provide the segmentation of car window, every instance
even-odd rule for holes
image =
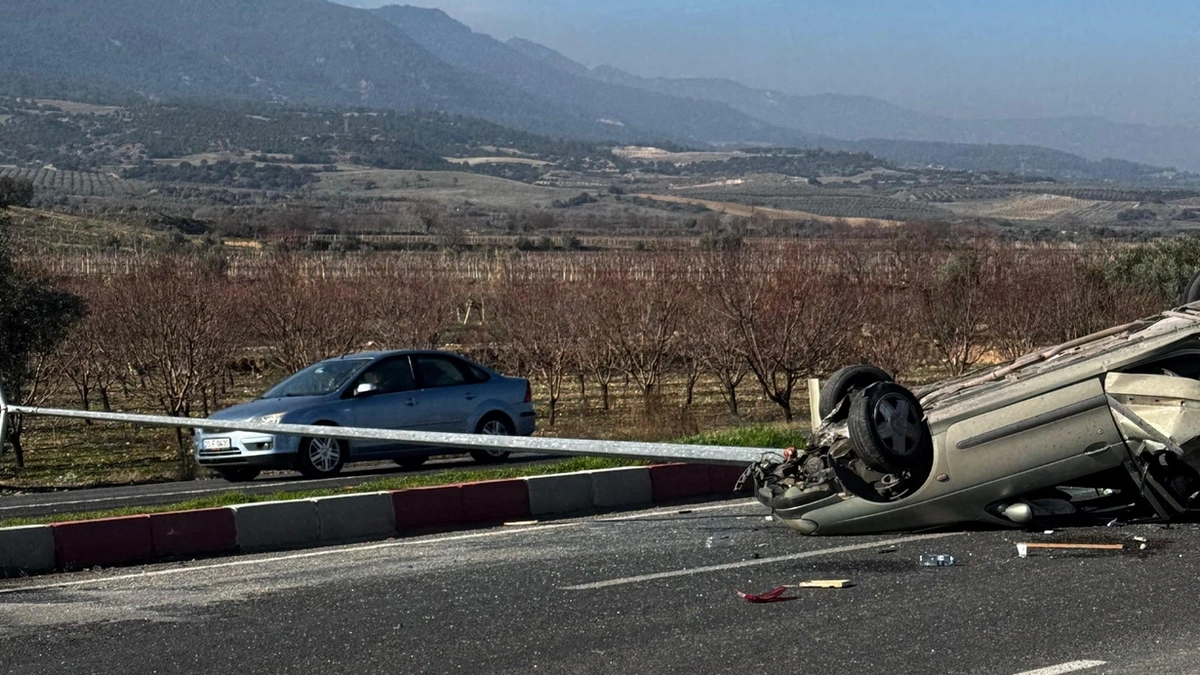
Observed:
[[[285,379],[262,395],[263,399],[289,397],[326,395],[338,390],[352,376],[367,363],[367,359],[341,359],[333,361],[320,362],[302,370]]]
[[[355,389],[359,384],[368,383],[376,385],[381,394],[393,393],[412,390],[415,386],[413,373],[407,356],[399,356],[382,360],[366,370],[355,384]]]
[[[414,357],[415,367],[420,376],[423,386],[429,388],[461,385],[468,383],[463,370],[456,365],[455,360],[446,357],[430,355],[420,355]]]
[[[468,383],[479,383],[484,382],[490,379],[490,375],[480,367],[465,361],[458,362],[465,368],[467,375]]]

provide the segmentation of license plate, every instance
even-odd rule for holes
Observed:
[[[210,450],[227,449],[231,448],[231,439],[227,438],[215,438],[211,439],[204,439],[201,447],[205,450]]]

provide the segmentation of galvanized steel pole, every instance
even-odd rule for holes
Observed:
[[[3,459],[5,444],[7,440],[8,420],[9,411],[7,401],[4,394],[2,379],[0,379],[0,459]]]

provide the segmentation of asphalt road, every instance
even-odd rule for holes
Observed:
[[[249,483],[231,483],[220,478],[181,482],[29,493],[0,496],[0,519],[38,516],[61,513],[75,513],[133,506],[168,504],[226,492],[269,493],[287,490],[310,490],[351,486],[386,477],[413,475],[456,468],[471,469],[489,468],[478,464],[468,457],[449,457],[431,460],[416,470],[404,470],[392,462],[372,462],[347,466],[342,475],[334,479],[308,480],[291,471],[269,472]],[[513,454],[504,465],[524,465],[553,461],[562,458],[528,453]]]
[[[1003,531],[809,539],[765,521],[761,507],[740,501],[555,521],[344,547],[0,582],[0,673],[45,673],[271,673],[752,673],[1183,673],[1200,671],[1195,609],[1200,528],[1190,525],[1059,530],[1051,535]],[[795,601],[753,605],[735,596],[735,590],[760,591],[801,580],[851,578],[852,588],[795,591]],[[1131,543],[1127,552],[1046,554],[1017,559],[1014,542],[1022,540]],[[957,555],[959,567],[920,568],[916,558],[927,551]],[[1138,551],[1134,535],[1148,538],[1146,551]]]

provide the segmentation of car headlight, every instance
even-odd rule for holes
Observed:
[[[277,413],[275,414],[265,415],[253,418],[247,421],[256,423],[269,424],[280,424],[286,413]]]

